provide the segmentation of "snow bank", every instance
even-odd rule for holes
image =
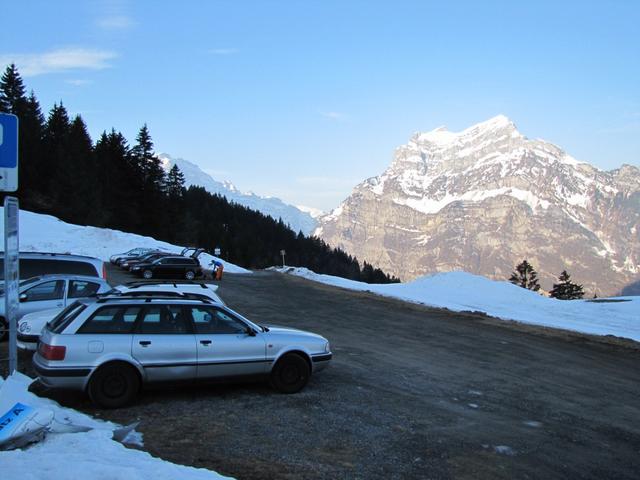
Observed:
[[[95,479],[124,480],[212,480],[229,478],[208,470],[177,465],[154,457],[145,452],[130,449],[111,439],[111,432],[103,430],[93,430],[88,432],[48,436],[45,440],[26,449],[0,452],[0,461],[3,478],[27,480],[55,479],[60,480]]]
[[[145,247],[179,253],[183,247],[156,240],[154,238],[110,229],[70,224],[62,221],[56,217],[20,210],[19,222],[20,250],[77,254],[95,257],[108,262],[111,255],[124,252],[137,247]],[[226,273],[251,273],[250,271],[221,259]],[[204,254],[199,257],[201,264],[204,268],[209,268],[209,263],[214,257]],[[4,234],[4,223],[0,222],[0,233]],[[0,216],[5,214],[0,206]]]
[[[545,297],[507,282],[500,282],[463,272],[442,273],[419,278],[411,282],[403,284],[368,284],[331,276],[318,274],[304,268],[288,268],[272,268],[272,269],[306,278],[315,281],[353,290],[366,291],[411,302],[458,311],[481,311],[495,317],[531,324],[568,330],[597,335],[611,335],[640,341],[640,297],[626,297],[601,299],[596,302],[588,300],[564,301]]]
[[[178,478],[188,480],[217,480],[229,478],[208,470],[177,465],[154,457],[145,452],[129,449],[112,439],[113,430],[119,426],[112,423],[97,420],[74,410],[62,407],[54,401],[39,397],[27,391],[28,386],[33,380],[17,372],[6,380],[0,379],[0,415],[19,402],[29,406],[49,409],[54,412],[56,421],[50,431],[65,431],[65,426],[86,426],[93,430],[77,433],[50,433],[41,442],[22,449],[7,451],[0,451],[1,478],[30,480],[52,478],[59,480],[75,480],[80,478],[121,480],[169,480]]]

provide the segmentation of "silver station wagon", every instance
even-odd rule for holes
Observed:
[[[117,408],[132,401],[143,384],[180,381],[192,382],[247,377],[266,377],[276,390],[286,393],[298,393],[307,383],[311,375],[327,366],[332,357],[329,342],[320,335],[288,328],[262,326],[252,322],[225,306],[208,300],[114,296],[79,301],[69,306],[50,322],[42,333],[33,362],[41,383],[49,387],[85,390],[95,404],[107,408]]]

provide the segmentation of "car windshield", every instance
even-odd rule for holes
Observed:
[[[54,333],[61,333],[77,316],[81,312],[86,308],[86,305],[80,302],[75,302],[63,310],[47,324],[49,330]]]

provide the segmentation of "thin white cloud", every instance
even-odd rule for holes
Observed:
[[[136,25],[136,22],[131,18],[125,15],[113,15],[102,18],[95,23],[101,28],[107,30],[121,30],[128,29]]]
[[[81,86],[83,86],[91,84],[92,82],[91,80],[83,79],[68,79],[64,81],[67,84],[80,87]]]
[[[76,47],[58,49],[43,53],[21,54],[4,54],[0,55],[0,66],[15,63],[23,77],[27,77],[41,75],[51,73],[58,73],[73,70],[100,70],[112,67],[110,61],[117,57],[116,53],[109,51]]]
[[[239,50],[235,48],[214,48],[216,49],[211,49],[210,48],[209,53],[215,55],[231,55],[235,54],[239,52]]]
[[[326,118],[333,120],[341,120],[345,118],[345,114],[341,113],[342,112],[330,111],[322,111],[321,110],[320,115]]]

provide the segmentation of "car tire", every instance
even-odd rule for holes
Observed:
[[[103,365],[92,376],[89,382],[87,391],[92,402],[100,407],[112,409],[122,407],[129,403],[137,396],[140,386],[140,379],[138,374],[132,366],[122,362]]]
[[[7,321],[2,317],[0,317],[0,342],[7,340],[9,335],[9,326]]]
[[[185,272],[185,278],[188,280],[193,280],[195,277],[195,272],[191,270],[189,270]]]
[[[150,270],[144,270],[143,273],[143,277],[146,279],[151,279],[153,276],[153,272]]]
[[[280,392],[289,394],[296,393],[303,389],[306,385],[310,377],[311,371],[309,364],[304,358],[297,354],[292,353],[284,356],[277,362],[271,373],[270,382],[273,388]]]

